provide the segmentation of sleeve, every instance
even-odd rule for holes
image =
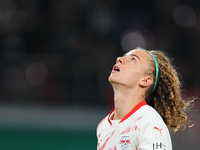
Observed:
[[[156,121],[152,119],[141,125],[140,132],[138,132],[139,136],[138,143],[138,150],[172,150],[171,142],[171,138],[168,129],[164,123],[165,122],[161,123],[158,120],[156,123]]]

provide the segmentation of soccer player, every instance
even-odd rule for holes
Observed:
[[[172,150],[171,137],[170,139],[169,129],[172,128],[176,131],[182,126],[187,126],[187,117],[184,111],[188,104],[182,99],[180,91],[180,82],[176,71],[168,58],[163,52],[154,50],[150,51],[144,49],[138,48],[128,52],[122,57],[118,57],[110,75],[109,79],[114,91],[114,108],[99,124],[97,128],[97,134],[98,142],[97,149],[100,150]]]

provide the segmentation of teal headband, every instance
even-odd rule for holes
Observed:
[[[155,81],[154,86],[152,90],[153,93],[157,85],[159,72],[158,63],[154,55],[150,53],[151,54],[153,58],[155,63],[156,73]]]

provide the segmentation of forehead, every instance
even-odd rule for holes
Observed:
[[[144,50],[130,50],[129,52],[125,54],[127,56],[136,55],[140,58],[138,59],[145,61],[149,59],[150,54],[148,54],[148,52]]]

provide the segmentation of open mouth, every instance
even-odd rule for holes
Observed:
[[[118,66],[114,66],[113,69],[113,71],[119,72],[120,70]]]

